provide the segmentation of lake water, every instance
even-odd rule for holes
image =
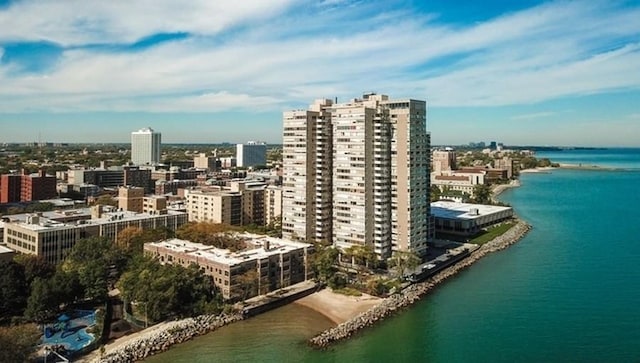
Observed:
[[[549,174],[538,173],[521,175],[522,187],[506,191],[500,198],[515,207],[517,213],[535,227],[523,240],[506,250],[488,256],[436,289],[416,305],[347,341],[324,351],[313,350],[304,343],[307,339],[331,325],[326,318],[304,307],[291,305],[225,328],[176,347],[165,353],[149,358],[149,362],[479,362],[627,362],[640,360],[640,181],[640,149],[612,149],[591,151],[566,151],[559,153],[539,153],[539,157],[549,157],[554,161],[632,169],[621,171],[556,170]]]

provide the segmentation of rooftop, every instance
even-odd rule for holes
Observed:
[[[484,216],[512,209],[511,207],[477,204],[462,203],[445,201],[431,202],[431,211],[434,216],[438,218],[457,219],[475,219]]]
[[[13,251],[13,250],[6,247],[2,245],[0,245],[0,254],[10,253],[14,253],[16,251]]]
[[[248,260],[259,259],[266,258],[270,256],[293,251],[311,245],[303,243],[264,236],[244,233],[239,236],[247,239],[247,246],[253,246],[243,251],[233,252],[227,250],[179,239],[174,239],[158,242],[147,243],[146,246],[165,248],[180,253],[185,253],[191,256],[195,256],[215,262],[231,266],[236,265]],[[269,249],[264,249],[268,241]]]

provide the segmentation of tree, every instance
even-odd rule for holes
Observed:
[[[24,314],[27,319],[39,323],[49,321],[54,318],[58,311],[59,307],[59,303],[55,291],[48,280],[40,278],[36,278],[31,285],[31,289],[29,297],[27,301],[27,306]]]
[[[134,247],[142,243],[141,238],[143,234],[143,230],[140,228],[131,226],[124,229],[119,232],[117,236],[116,243],[117,246],[125,250],[131,250],[136,248]]]
[[[310,264],[314,272],[316,280],[327,283],[326,282],[337,272],[336,265],[338,261],[339,251],[332,246],[323,246],[319,244],[316,244],[315,249],[315,253],[311,255],[311,262]]]
[[[440,200],[441,192],[440,188],[436,185],[431,185],[430,190],[430,201],[433,202]]]
[[[146,317],[153,321],[158,321],[171,316],[189,316],[215,312],[219,311],[222,303],[220,295],[216,293],[215,287],[210,277],[205,275],[194,263],[187,268],[177,265],[162,265],[157,261],[145,256],[136,256],[130,265],[130,269],[123,274],[117,284],[124,300],[138,307],[144,307]]]
[[[35,351],[40,338],[40,332],[34,324],[27,324],[8,327],[0,327],[0,351],[0,362],[27,362],[31,354]]]
[[[24,309],[28,296],[28,285],[25,278],[24,268],[19,264],[11,261],[0,262],[0,320],[9,318],[15,315],[21,315]]]
[[[236,277],[237,281],[240,286],[242,293],[242,302],[244,302],[249,295],[254,295],[258,282],[258,278],[259,276],[256,270],[250,269],[241,274]]]
[[[403,278],[405,271],[414,269],[421,263],[421,258],[414,252],[394,251],[391,258],[389,260],[389,265],[395,267],[396,273],[399,278]]]
[[[487,185],[483,184],[479,184],[474,187],[472,202],[479,204],[492,204],[492,192],[491,188]]]
[[[127,256],[108,239],[103,237],[95,237],[82,240],[75,244],[62,265],[62,269],[66,272],[71,273],[76,273],[79,281],[84,290],[85,297],[89,299],[101,301],[107,298],[108,288],[108,284],[111,279],[116,279],[123,270],[127,262]]]
[[[37,277],[47,279],[53,276],[55,272],[55,266],[49,263],[41,256],[32,255],[26,254],[22,254],[15,256],[14,260],[23,267],[26,281],[29,286],[33,280]]]

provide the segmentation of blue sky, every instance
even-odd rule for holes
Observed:
[[[71,0],[64,1],[0,0],[0,142],[42,141],[69,142],[128,142],[130,132],[149,125],[163,134],[163,142],[236,142],[259,139],[274,143],[281,142],[282,111],[307,107],[316,98],[350,99],[370,91],[387,94],[394,98],[426,99],[428,104],[428,127],[434,144],[455,144],[495,140],[510,144],[600,146],[640,146],[640,1],[362,1],[328,0],[313,2],[289,0],[254,1],[196,0],[185,2],[163,0],[115,1]]]

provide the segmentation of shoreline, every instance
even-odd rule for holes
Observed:
[[[75,362],[108,363],[120,363],[141,361],[147,357],[166,351],[173,345],[185,342],[199,336],[216,330],[221,327],[245,319],[239,312],[234,314],[205,315],[173,321],[164,322],[130,335],[126,335],[105,345],[102,354],[99,348],[86,355],[78,358]]]
[[[307,307],[319,313],[327,318],[337,325],[341,324],[349,320],[353,317],[366,311],[380,304],[385,299],[363,293],[361,296],[349,296],[333,292],[330,288],[326,288],[293,302],[295,304]]]
[[[509,182],[509,184],[498,184],[493,186],[492,189],[492,197],[495,201],[498,196],[506,190],[512,188],[520,187],[521,185],[520,180],[518,179],[514,179]]]
[[[430,278],[426,281],[410,285],[399,293],[383,299],[381,303],[345,322],[323,332],[308,340],[309,345],[316,348],[324,349],[335,343],[348,338],[365,328],[373,325],[391,315],[398,310],[405,308],[419,301],[428,293],[444,281],[464,270],[488,254],[505,249],[522,239],[531,228],[529,224],[519,219],[516,224],[507,232],[482,246],[465,259]]]

